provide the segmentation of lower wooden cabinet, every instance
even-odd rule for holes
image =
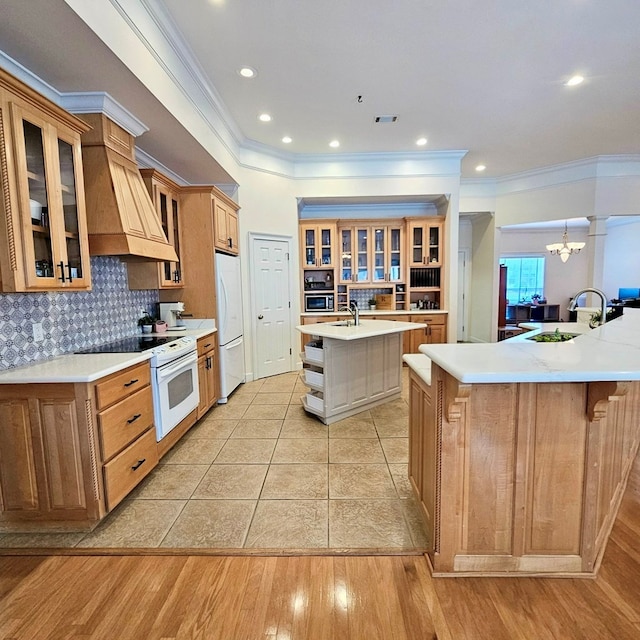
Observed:
[[[85,399],[81,390],[76,389],[76,385],[0,385],[0,521],[73,521],[98,519],[102,511],[98,495],[98,479],[94,470],[92,444],[84,415]]]
[[[410,405],[409,424],[409,452],[408,471],[409,479],[421,511],[429,543],[429,550],[433,549],[435,537],[435,520],[437,471],[436,467],[438,446],[435,426],[431,386],[426,384],[418,375],[411,371],[409,382],[409,401]]]
[[[198,408],[197,417],[199,419],[217,402],[219,385],[219,368],[217,360],[216,338],[214,334],[198,339],[198,369],[199,391],[200,399]]]
[[[141,363],[92,383],[18,384],[0,385],[0,523],[31,521],[45,527],[62,525],[69,530],[91,528],[123,499],[158,464],[158,451],[155,435],[149,364]]]
[[[419,353],[419,346],[422,344],[437,344],[446,342],[446,326],[447,314],[424,314],[422,315],[410,315],[410,322],[419,322],[428,325],[424,328],[414,330],[410,332],[410,339],[411,341],[409,353]]]

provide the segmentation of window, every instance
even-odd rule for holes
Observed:
[[[542,256],[521,256],[517,257],[502,257],[500,263],[507,267],[507,281],[506,292],[508,304],[516,304],[522,302],[530,302],[533,295],[538,295],[544,298],[544,278],[545,258]]]

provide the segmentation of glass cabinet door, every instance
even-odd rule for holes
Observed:
[[[369,282],[371,278],[369,259],[369,228],[359,228],[355,230],[356,238],[357,271],[356,278],[356,282]]]
[[[74,150],[72,145],[66,141],[58,138],[58,155],[60,170],[60,185],[62,197],[64,233],[66,253],[66,261],[64,255],[60,255],[60,261],[57,266],[59,270],[64,271],[64,278],[72,283],[74,279],[84,279],[82,248],[80,240],[76,175],[76,168],[74,160]]]
[[[352,241],[352,229],[340,229],[340,244],[341,248],[340,263],[340,282],[344,282],[348,283],[353,281],[354,276],[353,269],[352,250],[353,252]]]
[[[306,228],[304,234],[305,264],[308,266],[313,267],[317,266],[316,243],[316,228]]]
[[[179,223],[179,207],[177,198],[172,196],[170,192],[164,190],[157,186],[157,200],[156,207],[160,217],[162,228],[167,238],[176,251],[179,258],[180,256]],[[181,279],[180,266],[178,262],[172,261],[164,261],[161,265],[161,287],[174,287],[182,284]]]
[[[392,282],[398,282],[403,280],[402,265],[402,228],[390,228],[388,231],[389,244],[388,257],[388,279]]]
[[[329,267],[333,265],[333,260],[332,249],[333,245],[332,230],[331,228],[319,228],[319,236],[321,241],[320,252],[321,264],[317,266]]]
[[[412,264],[424,264],[424,228],[421,226],[413,226],[411,230],[411,241],[412,245],[411,252],[411,256]]]
[[[44,132],[42,127],[25,120],[22,123],[22,132],[25,146],[26,170],[28,189],[29,207],[31,219],[31,247],[32,259],[28,260],[26,279],[32,282],[36,279],[53,279],[53,243],[49,221],[49,198],[44,156]]]
[[[440,263],[440,226],[429,226],[429,263]]]
[[[386,227],[378,227],[372,229],[373,235],[373,243],[372,260],[373,264],[372,277],[372,282],[381,282],[386,281],[387,277],[385,259],[386,233]]]
[[[90,284],[90,276],[86,222],[84,210],[80,137],[63,126],[55,127],[37,112],[28,111],[15,104],[11,104],[12,128],[15,139],[16,174],[19,191],[20,210],[23,222],[22,244],[24,252],[24,285],[27,289],[57,289],[70,288],[87,289]]]

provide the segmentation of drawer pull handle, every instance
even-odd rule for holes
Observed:
[[[127,424],[131,424],[141,417],[142,414],[135,414],[131,419],[127,420]]]
[[[204,345],[203,348],[205,349],[211,346],[211,343],[208,343]]]
[[[134,379],[129,382],[124,384],[125,387],[128,387],[138,382],[140,380],[138,379]]]
[[[136,464],[130,468],[134,471],[136,470],[147,460],[145,459],[140,459],[142,460],[138,460],[137,464]]]

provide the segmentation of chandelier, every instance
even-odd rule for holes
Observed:
[[[550,251],[551,254],[555,255],[559,255],[563,263],[566,262],[571,254],[580,252],[581,249],[585,246],[585,242],[568,242],[567,223],[565,220],[565,227],[561,242],[546,245],[546,249]]]

